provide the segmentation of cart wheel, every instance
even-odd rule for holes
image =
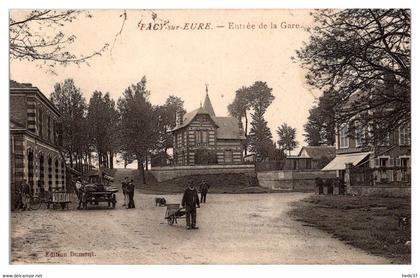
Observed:
[[[175,218],[176,217],[172,216],[168,218],[168,223],[169,225],[173,225],[175,221]]]
[[[38,210],[40,207],[42,202],[40,198],[36,197],[34,197],[30,199],[30,209],[33,210]]]

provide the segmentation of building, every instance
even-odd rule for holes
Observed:
[[[283,168],[285,170],[319,170],[326,166],[331,160],[335,158],[336,154],[335,146],[303,146],[299,152],[297,156],[288,156],[286,159],[285,164]]]
[[[335,170],[338,177],[344,180],[350,193],[359,194],[382,193],[399,193],[405,195],[410,192],[411,180],[411,128],[410,123],[401,125],[394,130],[390,130],[385,139],[380,142],[372,143],[372,140],[365,140],[373,132],[373,128],[360,127],[360,119],[364,115],[358,115],[347,123],[343,124],[337,129],[336,142],[336,148],[337,156],[325,167],[321,170]],[[375,113],[373,110],[366,113]]]
[[[61,115],[57,109],[38,88],[26,83],[19,83],[12,81],[10,83],[10,128],[11,174],[12,198],[15,191],[16,186],[21,184],[26,179],[34,193],[38,193],[42,188],[45,190],[64,190],[66,187],[66,173],[65,162],[59,151],[59,147],[61,144]]]
[[[174,142],[173,159],[174,165],[191,165],[214,164],[243,164],[243,141],[245,138],[242,123],[233,117],[222,117],[216,116],[208,94],[208,89],[206,86],[206,94],[204,104],[197,109],[183,115],[178,113],[175,127],[172,131]]]

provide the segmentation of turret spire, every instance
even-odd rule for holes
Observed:
[[[206,88],[206,94],[203,107],[204,110],[209,113],[210,116],[215,116],[215,113],[210,100],[208,93],[208,85],[207,83],[205,84]]]

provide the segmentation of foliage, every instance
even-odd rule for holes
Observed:
[[[161,124],[159,125],[163,128],[160,140],[162,148],[166,149],[173,147],[173,140],[172,135],[170,131],[176,126],[176,112],[180,112],[185,114],[186,112],[184,108],[184,102],[181,98],[176,96],[170,95],[167,99],[164,105],[157,107],[157,110]]]
[[[65,154],[71,165],[73,168],[73,162],[77,157],[81,157],[85,154],[89,152],[89,144],[85,143],[88,141],[86,130],[86,113],[87,105],[81,91],[74,83],[73,79],[67,79],[62,83],[55,83],[54,90],[51,95],[51,100],[60,112],[62,116],[62,141]]]
[[[371,134],[372,140],[380,140],[390,131],[402,124],[409,123],[411,116],[410,102],[411,40],[410,10],[398,9],[390,9],[386,10],[376,9],[348,9],[344,10],[318,10],[312,13],[317,26],[309,31],[311,35],[309,42],[297,51],[296,59],[309,71],[306,77],[308,84],[335,95],[336,120],[337,124],[346,123],[355,116],[360,116],[361,124],[366,127],[373,123],[377,131]]]
[[[268,157],[271,152],[273,147],[272,136],[271,131],[267,125],[267,121],[263,117],[264,113],[258,109],[251,115],[252,117],[251,128],[249,136],[249,145],[250,151],[254,152],[257,156],[258,160],[263,160]]]
[[[285,151],[288,151],[290,156],[290,152],[298,146],[298,142],[296,140],[296,128],[293,128],[289,126],[285,123],[284,123],[277,129],[277,133],[279,137],[278,144],[279,148]]]
[[[101,166],[104,162],[108,166],[112,165],[113,154],[117,148],[117,135],[118,113],[115,105],[115,101],[111,99],[109,93],[104,94],[99,91],[94,91],[89,101],[89,104],[87,118],[88,128],[86,131],[89,135],[90,141],[94,147],[98,155],[98,161]],[[108,152],[110,156],[109,162],[107,156]]]
[[[146,78],[145,76],[136,84],[132,85],[125,90],[122,97],[119,98],[118,103],[118,109],[120,116],[120,126],[119,131],[121,150],[135,157],[138,162],[138,166],[141,171],[144,171],[143,164],[147,158],[150,151],[156,149],[159,144],[159,140],[163,129],[159,117],[158,108],[153,106],[149,101],[150,91],[147,90],[146,85]],[[145,177],[143,173],[143,182],[145,182]]]
[[[332,95],[329,93],[324,93],[319,99],[318,104],[312,107],[309,111],[309,115],[307,123],[304,125],[305,135],[305,141],[311,146],[330,145],[334,145],[335,141],[335,113],[334,108],[335,102]]]
[[[216,164],[217,164],[217,155],[216,151],[212,150],[204,149],[200,148],[202,149],[198,149],[195,151],[194,160],[195,164],[199,165]]]

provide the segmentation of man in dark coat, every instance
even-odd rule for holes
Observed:
[[[124,202],[122,206],[126,206],[128,202],[128,198],[127,189],[128,183],[129,185],[128,177],[125,177],[122,183],[122,190],[124,198]]]
[[[135,208],[134,199],[134,184],[132,179],[128,184],[126,189],[128,197],[128,204],[127,209],[134,208]]]
[[[194,188],[192,180],[188,182],[188,187],[185,189],[182,200],[182,206],[185,207],[186,211],[186,219],[187,229],[199,229],[196,225],[196,214],[197,216],[196,208],[200,206],[198,194],[197,190]]]
[[[23,210],[29,210],[30,202],[30,194],[31,192],[30,187],[26,180],[25,178],[21,186],[22,201],[23,205]]]
[[[201,203],[206,203],[206,196],[208,192],[209,187],[211,187],[205,182],[207,181],[203,180],[201,181],[200,190],[201,195],[200,202]]]

